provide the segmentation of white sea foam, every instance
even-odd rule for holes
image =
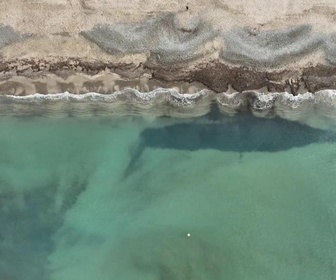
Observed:
[[[52,116],[60,114],[81,115],[109,115],[113,116],[124,115],[152,115],[157,116],[164,115],[185,117],[206,115],[209,112],[212,99],[212,92],[208,90],[202,90],[193,94],[181,94],[175,89],[158,88],[149,92],[141,92],[135,89],[130,88],[108,94],[102,94],[93,92],[82,94],[73,94],[68,92],[53,94],[42,94],[38,93],[30,95],[22,96],[8,95],[0,96],[0,115],[45,115]]]
[[[41,100],[64,101],[101,101],[105,102],[114,101],[119,97],[130,99],[139,99],[143,101],[152,101],[152,99],[159,98],[165,99],[168,101],[172,96],[176,101],[180,100],[184,105],[193,105],[196,99],[206,97],[209,95],[210,91],[208,90],[202,90],[193,94],[183,94],[179,93],[176,89],[172,89],[158,88],[152,91],[148,92],[141,92],[135,89],[129,88],[109,94],[102,94],[94,92],[91,92],[83,94],[73,94],[68,92],[52,94],[43,94],[37,93],[30,95],[21,96],[9,95],[5,95],[0,98],[2,99],[4,98],[15,101],[37,101]]]
[[[81,94],[73,94],[68,92],[53,94],[42,94],[38,93],[24,96],[6,95],[0,97],[0,115],[7,115],[62,115],[107,115],[111,116],[128,115],[143,115],[160,116],[165,115],[183,117],[189,117],[206,115],[210,110],[211,104],[215,103],[223,114],[233,115],[240,111],[251,111],[255,116],[268,117],[278,116],[290,120],[303,121],[310,115],[315,114],[330,119],[336,119],[336,90],[322,90],[315,93],[308,92],[294,96],[287,92],[263,93],[256,91],[250,91],[216,94],[209,90],[204,90],[194,93],[183,94],[174,88],[158,88],[149,92],[141,92],[135,89],[128,88],[121,91],[117,91],[110,94],[103,94],[92,92]]]

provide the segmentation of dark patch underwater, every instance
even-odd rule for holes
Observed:
[[[138,162],[144,150],[148,148],[159,149],[170,149],[190,151],[195,151],[205,149],[213,149],[221,151],[230,151],[242,153],[247,152],[277,152],[306,146],[313,143],[336,142],[336,133],[315,128],[295,122],[277,118],[269,119],[261,118],[257,118],[250,115],[242,115],[231,118],[219,118],[215,112],[206,118],[214,121],[199,122],[197,121],[185,123],[179,123],[172,125],[156,128],[148,128],[143,131],[140,136],[140,143],[133,153],[130,163],[125,172],[126,177],[135,170]]]

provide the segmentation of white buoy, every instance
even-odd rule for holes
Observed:
[[[187,233],[187,237],[190,237],[192,235],[189,233]]]

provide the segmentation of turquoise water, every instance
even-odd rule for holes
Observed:
[[[121,280],[230,279],[271,279],[288,280],[293,279],[318,280],[336,279],[336,137],[332,131],[324,131],[282,120],[266,120],[247,117],[237,117],[214,121],[199,119],[190,120],[125,118],[121,119],[31,118],[0,118],[0,280],[67,280],[116,279]]]

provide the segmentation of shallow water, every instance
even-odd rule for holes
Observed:
[[[0,279],[9,280],[67,280],[116,279],[120,280],[231,279],[309,279],[316,280],[336,279],[336,183],[336,137],[334,132],[316,129],[296,123],[277,119],[270,120],[253,118],[244,116],[214,121],[203,119],[186,120],[125,118],[120,119],[88,118],[0,118]]]

